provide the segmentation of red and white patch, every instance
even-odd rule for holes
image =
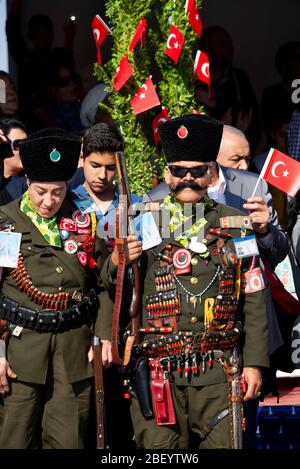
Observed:
[[[182,125],[182,127],[181,125],[177,132],[177,136],[181,139],[185,139],[188,135],[188,131],[186,127]]]
[[[76,223],[74,220],[66,218],[62,218],[60,222],[59,229],[60,230],[66,230],[71,232],[75,232],[76,230]]]
[[[64,245],[64,250],[69,254],[75,254],[77,252],[78,248],[78,243],[74,240],[67,240]]]
[[[91,234],[91,230],[92,232],[91,228],[78,228],[77,231],[78,234],[81,235],[87,235]]]
[[[241,276],[241,288],[242,292],[247,294],[257,292],[265,289],[265,286],[263,277],[262,272],[260,267],[255,268],[255,269],[248,271]]]
[[[87,214],[83,214],[81,213],[76,215],[75,220],[76,223],[78,228],[88,228],[90,224],[90,216]]]
[[[80,263],[82,264],[80,265],[86,266],[88,261],[88,258],[87,253],[81,251],[77,253],[78,258]]]
[[[74,220],[77,218],[75,217],[82,214],[80,210],[76,210],[72,215],[72,219]]]
[[[181,270],[185,269],[189,267],[191,263],[191,252],[186,249],[180,249],[174,254],[173,259],[173,264],[176,269],[180,269]]]

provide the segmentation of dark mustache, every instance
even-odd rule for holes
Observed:
[[[186,182],[180,182],[174,187],[171,186],[172,191],[175,193],[176,193],[183,189],[188,188],[195,190],[200,191],[206,190],[208,187],[208,185],[200,185],[198,184],[194,181],[188,181]]]

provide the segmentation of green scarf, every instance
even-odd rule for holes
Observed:
[[[56,219],[56,216],[49,218],[44,218],[37,214],[33,207],[27,191],[23,194],[20,205],[20,209],[30,220],[36,227],[48,243],[52,246],[60,247],[62,246]]]
[[[183,204],[177,200],[173,194],[170,194],[165,197],[162,207],[171,214],[170,223],[171,232],[173,233],[180,227],[189,220],[196,214],[194,213],[190,216],[184,215]],[[175,240],[187,248],[191,238],[197,236],[198,232],[204,227],[207,222],[206,218],[202,218],[193,223],[191,227],[175,238]],[[213,201],[206,196],[200,201],[205,204],[205,209],[213,207]],[[205,258],[208,254],[204,253]]]

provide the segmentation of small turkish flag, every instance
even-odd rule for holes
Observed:
[[[180,30],[174,25],[172,24],[170,28],[169,36],[168,36],[166,49],[165,50],[166,55],[170,57],[174,62],[176,64],[177,64],[180,56],[184,42],[184,37]]]
[[[133,37],[129,46],[129,50],[130,52],[133,51],[133,50],[139,41],[140,41],[140,47],[142,48],[144,44],[146,33],[147,22],[145,18],[142,18],[139,22]]]
[[[99,15],[96,15],[93,20],[92,24],[92,28],[95,42],[97,50],[97,56],[99,65],[101,65],[101,58],[100,47],[104,41],[108,34],[112,34],[110,29],[109,28]]]
[[[113,85],[116,90],[119,91],[133,74],[134,70],[129,63],[127,55],[124,55],[117,69],[114,79]]]
[[[133,110],[136,115],[140,113],[144,112],[158,105],[160,105],[160,101],[153,84],[151,76],[150,75],[134,97],[132,98],[131,102],[131,106]]]
[[[198,8],[197,7],[195,0],[187,0],[186,3],[185,10],[189,20],[191,26],[193,30],[200,39],[200,37],[202,32],[203,26],[202,20],[201,20]]]
[[[153,129],[154,141],[157,146],[158,142],[159,144],[160,138],[158,130],[159,125],[166,121],[170,119],[168,115],[168,113],[165,107],[163,105],[162,110],[155,118],[154,118],[152,127]]]
[[[294,197],[300,189],[300,163],[292,158],[277,150],[272,148],[269,153],[261,172],[260,177],[284,192]]]
[[[210,91],[210,68],[209,59],[207,55],[207,54],[202,51],[198,50],[196,56],[194,66],[194,72],[198,79],[204,82],[208,85],[209,89],[209,93]]]

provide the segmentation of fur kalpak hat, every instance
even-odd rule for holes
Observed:
[[[206,162],[215,161],[219,151],[223,130],[223,123],[208,116],[197,114],[191,114],[168,120],[160,125],[158,129],[160,136],[162,148],[165,154],[168,163],[174,163],[178,161],[193,161]]]
[[[69,132],[58,128],[47,128],[33,133],[25,140],[20,143],[20,155],[24,170],[27,176],[30,180],[47,182],[56,181],[66,181],[70,179],[76,171],[80,154],[81,146],[81,139]]]

